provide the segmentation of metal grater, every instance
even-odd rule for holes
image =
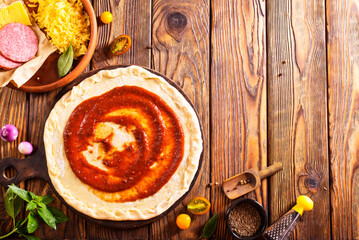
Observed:
[[[264,232],[263,237],[268,240],[283,240],[288,239],[289,235],[290,236],[294,229],[296,225],[300,215],[299,213],[293,210],[291,210],[286,214],[284,215],[279,219]]]

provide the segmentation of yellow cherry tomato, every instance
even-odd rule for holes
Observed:
[[[123,54],[128,51],[131,46],[132,42],[131,38],[127,35],[123,34],[116,38],[112,43],[110,47],[111,53],[114,55],[119,55]]]
[[[181,229],[188,229],[190,225],[191,221],[191,219],[189,215],[185,214],[181,214],[177,217],[176,222],[177,226]]]
[[[111,23],[113,19],[113,17],[111,13],[107,11],[106,11],[102,13],[100,17],[101,21],[105,24]]]
[[[190,201],[187,206],[187,210],[192,213],[196,215],[201,215],[205,214],[210,210],[211,204],[208,199],[207,199],[203,197],[196,197]]]

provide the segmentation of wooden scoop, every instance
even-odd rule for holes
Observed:
[[[270,176],[282,170],[283,166],[281,162],[277,162],[266,168],[258,172],[253,169],[250,169],[242,173],[236,175],[224,181],[222,186],[224,192],[229,199],[234,199],[239,197],[261,186],[261,180]]]

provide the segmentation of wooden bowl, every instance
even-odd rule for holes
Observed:
[[[23,91],[28,92],[34,93],[47,92],[64,86],[71,82],[81,74],[88,65],[94,53],[97,43],[97,22],[95,13],[91,3],[89,0],[81,0],[83,4],[85,11],[88,13],[90,21],[90,28],[91,32],[90,39],[87,51],[85,55],[81,57],[74,61],[73,68],[66,76],[62,78],[58,78],[57,67],[57,59],[61,56],[57,53],[54,53],[49,56],[40,69],[36,72],[32,78],[19,88],[15,87],[12,83],[8,85],[9,87]]]

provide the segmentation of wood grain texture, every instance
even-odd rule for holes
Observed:
[[[151,53],[149,46],[151,46],[151,8],[152,4],[150,0],[117,0],[113,1],[103,0],[95,0],[93,4],[96,14],[99,17],[103,11],[110,11],[114,18],[111,24],[102,24],[99,20],[98,39],[98,45],[91,64],[92,69],[96,69],[104,66],[116,64],[134,64],[147,67],[150,67]],[[90,222],[86,222],[85,232],[87,238],[94,239],[148,239],[148,226],[125,230],[115,229],[94,224]],[[133,42],[129,51],[120,56],[110,57],[108,54],[108,47],[115,38],[122,34],[126,34],[130,36]]]
[[[331,214],[332,226],[332,239],[359,239],[359,126],[359,20],[359,1],[348,1],[327,0],[327,13],[328,47],[327,53],[328,61],[329,109],[330,145],[331,204],[332,210]]]
[[[12,124],[18,128],[19,134],[18,138],[14,141],[10,143],[7,143],[0,139],[0,159],[6,157],[10,157],[23,158],[26,157],[18,152],[17,148],[18,144],[23,141],[27,140],[28,132],[27,133],[28,119],[28,110],[27,95],[26,93],[7,88],[0,88],[0,128],[7,124]],[[6,212],[4,205],[4,197],[6,189],[0,185],[0,236],[11,231],[13,222]],[[7,176],[15,176],[16,171],[12,170],[6,173]],[[20,187],[24,187],[24,183],[20,183]]]
[[[292,1],[268,1],[267,8],[268,16],[267,20],[268,58],[268,154],[269,162],[282,161],[284,166],[284,170],[272,177],[270,184],[270,201],[269,205],[270,223],[274,222],[294,205],[297,197],[302,194],[310,196],[314,202],[314,207],[313,211],[304,215],[303,220],[297,227],[291,239],[330,239],[330,222],[329,186],[327,106],[325,22],[325,1],[303,0],[294,0]]]
[[[56,200],[51,205],[61,209],[69,216],[70,221],[59,225],[56,231],[42,223],[34,235],[44,239],[198,239],[207,218],[215,213],[219,213],[219,222],[214,239],[232,239],[225,227],[224,213],[231,202],[223,193],[220,185],[206,187],[209,182],[218,183],[248,168],[260,169],[279,160],[284,164],[284,170],[269,178],[268,187],[266,181],[262,181],[262,187],[246,196],[257,199],[268,211],[271,224],[294,205],[296,197],[304,193],[314,200],[314,211],[304,214],[291,239],[359,239],[359,36],[359,2],[355,0],[294,0],[290,1],[202,0],[92,0],[99,24],[98,46],[88,70],[114,64],[134,64],[152,68],[166,75],[182,88],[194,103],[204,127],[205,143],[203,166],[194,188],[181,204],[166,216],[148,226],[126,230],[115,229],[94,224],[77,216]],[[58,91],[42,94],[28,94],[6,88],[0,88],[0,127],[10,122],[19,128],[19,137],[14,143],[5,143],[0,140],[0,158],[11,156],[25,158],[17,151],[17,145],[22,141],[27,140],[37,147],[42,137],[41,133],[46,115]],[[186,213],[186,205],[195,195],[209,198],[212,204],[211,212],[203,216],[192,216],[191,228],[184,231],[177,228],[175,218],[181,213]],[[118,57],[109,57],[108,46],[120,34],[128,34],[134,40],[131,49],[125,54]],[[54,195],[48,184],[41,180],[33,179],[19,185],[35,193]],[[0,236],[10,231],[12,224],[4,208],[3,200],[5,189],[0,187]],[[111,24],[103,25],[98,18],[103,11],[111,11],[115,19]],[[324,35],[327,25],[327,43]],[[15,234],[10,239],[19,237]]]
[[[212,151],[212,182],[221,182],[247,169],[253,168],[257,170],[263,168],[267,165],[267,146],[266,137],[267,127],[266,104],[266,56],[265,5],[263,1],[228,0],[226,1],[212,1],[212,47],[213,51],[212,60],[211,101]],[[213,211],[219,213],[219,221],[216,233],[217,239],[228,239],[232,236],[225,226],[225,214],[230,202],[225,196],[220,187],[214,187],[212,191],[212,202],[214,206]],[[263,180],[262,187],[249,194],[249,197],[256,199],[266,207],[267,203],[267,183]]]
[[[160,0],[155,0],[153,3],[153,27],[152,31],[153,45],[153,63],[152,68],[164,74],[180,86],[189,97],[195,106],[203,125],[204,137],[204,152],[202,168],[198,178],[193,188],[181,205],[161,219],[150,226],[150,239],[198,239],[209,214],[202,216],[192,216],[192,222],[189,230],[183,231],[177,228],[175,220],[178,215],[186,212],[186,205],[193,197],[200,196],[209,198],[209,190],[205,187],[209,180],[209,90],[209,60],[210,56],[209,41],[209,2],[198,0],[178,0],[174,1]]]
[[[139,1],[133,0],[115,0],[113,1],[103,0],[94,1],[95,12],[98,17],[105,11],[110,11],[113,16],[113,20],[111,24],[104,24],[98,21],[99,28],[98,31],[98,45],[92,61],[92,67],[94,69],[110,65],[121,64],[134,64],[147,67],[150,67],[151,53],[151,16],[152,4],[151,0],[143,0]],[[128,52],[119,56],[110,56],[109,51],[109,46],[113,40],[124,33],[132,38],[132,46]]]

